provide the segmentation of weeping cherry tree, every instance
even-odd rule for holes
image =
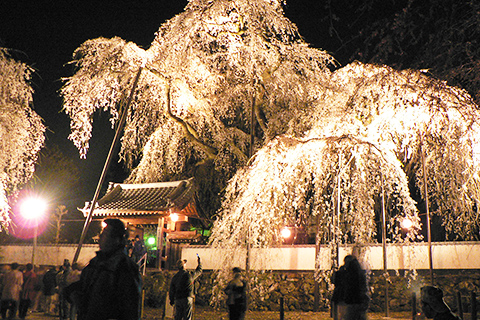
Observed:
[[[25,185],[33,175],[38,154],[43,145],[45,128],[40,117],[32,110],[33,92],[30,81],[33,69],[21,62],[14,60],[9,54],[7,49],[0,48],[0,148],[1,152],[0,159],[0,225],[2,229],[7,227],[10,221],[9,217],[13,196],[18,189]]]
[[[208,212],[214,212],[218,207],[218,193],[237,169],[245,164],[253,151],[291,126],[304,124],[295,122],[300,114],[309,115],[311,102],[323,86],[330,73],[327,65],[333,63],[333,58],[323,51],[311,48],[301,39],[295,26],[283,14],[280,1],[250,0],[231,1],[225,0],[208,1],[196,0],[189,2],[184,11],[161,26],[148,51],[118,38],[88,40],[74,52],[75,75],[67,79],[62,91],[65,112],[71,117],[71,133],[69,137],[78,148],[82,157],[86,156],[92,127],[92,116],[98,109],[111,113],[113,124],[123,110],[122,102],[132,89],[133,78],[141,68],[141,75],[134,96],[128,115],[120,153],[122,158],[133,171],[127,181],[137,183],[168,180],[196,176],[203,208]]]

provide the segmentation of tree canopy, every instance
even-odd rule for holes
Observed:
[[[10,220],[9,214],[13,197],[16,191],[27,183],[33,175],[38,154],[43,145],[45,128],[41,118],[32,109],[33,97],[32,99],[33,90],[30,82],[33,69],[21,62],[14,60],[9,54],[7,49],[0,48],[0,147],[1,151],[0,162],[0,225],[5,228]]]
[[[443,217],[446,229],[456,236],[471,240],[478,237],[478,190],[479,148],[478,107],[468,93],[417,70],[396,70],[387,66],[355,62],[335,70],[335,59],[325,51],[309,47],[299,34],[295,25],[284,16],[281,1],[253,0],[192,0],[184,11],[161,26],[150,48],[146,50],[118,38],[88,40],[74,52],[75,74],[67,79],[62,91],[65,111],[71,118],[71,139],[79,149],[82,156],[86,155],[92,127],[92,116],[98,109],[110,112],[114,123],[125,107],[124,100],[133,89],[134,95],[122,140],[121,157],[132,170],[128,182],[149,182],[196,176],[202,205],[211,215],[219,208],[218,197],[225,189],[225,196],[212,236],[214,243],[238,245],[243,240],[230,236],[245,229],[245,223],[254,216],[270,226],[256,230],[256,236],[247,238],[255,244],[266,245],[276,242],[279,224],[303,222],[313,217],[320,217],[326,227],[333,209],[342,220],[336,233],[345,241],[369,242],[375,234],[374,223],[381,194],[384,190],[393,229],[398,216],[411,216],[418,227],[418,210],[425,210],[416,200],[429,200],[435,213]],[[332,203],[335,188],[341,191],[339,203]],[[141,72],[137,88],[131,88],[137,72]],[[414,192],[420,193],[420,199],[414,199]],[[225,230],[229,231],[229,239],[224,238]]]

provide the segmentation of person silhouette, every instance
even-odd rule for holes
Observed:
[[[459,320],[461,319],[458,315],[454,314],[445,302],[443,298],[443,291],[439,288],[435,286],[425,286],[421,288],[421,307],[424,314],[426,318],[437,320]]]
[[[233,278],[228,284],[224,291],[228,295],[227,301],[227,305],[229,309],[229,320],[244,320],[247,307],[247,300],[246,293],[247,283],[242,277],[240,268],[236,267],[232,269],[233,273]]]
[[[171,281],[169,293],[170,304],[174,307],[174,320],[191,320],[193,317],[193,311],[195,288],[195,281],[202,273],[202,269],[200,257],[197,254],[197,268],[193,271],[186,271],[185,266],[187,260],[179,260],[176,265],[179,271],[174,275]]]

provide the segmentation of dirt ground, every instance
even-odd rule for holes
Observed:
[[[194,314],[194,320],[228,320],[228,315],[226,310],[214,310],[208,307],[196,307]],[[284,320],[332,320],[329,312],[295,312],[287,311],[284,315]],[[407,320],[412,319],[411,313],[405,312],[399,313],[397,312],[390,312],[388,319],[384,313],[368,313],[368,320]],[[272,311],[247,311],[246,320],[280,320],[280,313]],[[143,315],[142,320],[161,320],[162,318],[161,309],[145,308]],[[58,316],[48,316],[41,313],[31,313],[25,318],[28,320],[53,320],[58,319]],[[424,316],[417,316],[416,320],[425,320]],[[171,319],[165,318],[165,320],[169,320]]]
[[[217,311],[207,307],[196,307],[194,315],[194,320],[228,320],[228,315],[226,310]],[[330,313],[328,312],[295,312],[287,311],[284,315],[284,320],[331,320]],[[280,313],[272,311],[247,311],[246,320],[280,320]],[[412,319],[411,313],[407,312],[390,312],[388,319],[384,313],[368,313],[368,319],[371,320],[389,319],[400,320],[405,320]],[[162,319],[162,315],[160,313],[160,309],[154,309],[146,308],[144,312],[143,320],[158,320]],[[421,320],[425,318],[422,316],[417,316],[416,319]]]

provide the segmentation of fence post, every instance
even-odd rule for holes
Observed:
[[[459,292],[458,291],[456,297],[457,302],[458,314],[462,320],[463,318],[464,320],[463,308],[461,296],[461,293]]]
[[[476,294],[473,290],[471,293],[471,320],[477,320],[477,307]]]
[[[416,294],[414,291],[412,294],[412,320],[415,320],[416,319],[417,309],[416,298]]]
[[[280,297],[280,320],[284,320],[284,297],[282,297],[284,296]]]

